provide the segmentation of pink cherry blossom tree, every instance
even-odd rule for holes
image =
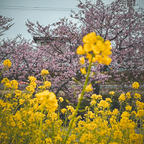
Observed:
[[[58,94],[62,92],[67,97],[72,97],[72,89],[70,86],[73,80],[71,78],[76,77],[77,73],[79,70],[79,66],[80,66],[78,58],[76,54],[75,53],[77,47],[81,40],[80,38],[82,37],[78,30],[77,26],[73,23],[67,19],[61,19],[60,21],[51,25],[49,25],[45,27],[41,26],[38,22],[35,24],[29,21],[27,21],[28,30],[32,35],[34,37],[41,37],[47,40],[47,44],[43,46],[37,46],[37,49],[44,52],[43,58],[45,59],[46,68],[49,70],[50,74],[49,80],[51,80],[52,84],[52,89],[55,91],[56,95],[60,95]]]
[[[74,97],[73,91],[76,91],[76,89],[80,90],[81,85],[75,85],[73,78],[77,80],[83,81],[84,80],[84,76],[79,72],[81,66],[79,63],[79,58],[75,53],[77,48],[81,43],[82,45],[82,37],[86,34],[81,32],[81,28],[77,26],[78,25],[74,23],[70,20],[63,18],[58,22],[51,25],[45,26],[41,26],[38,22],[35,24],[29,21],[28,20],[26,24],[28,27],[28,32],[30,32],[31,33],[33,37],[42,37],[47,43],[47,44],[37,48],[44,52],[45,56],[45,59],[47,59],[47,68],[49,69],[50,73],[50,78],[53,83],[54,87],[54,90],[58,96],[59,92],[64,91],[64,95],[69,98],[74,98],[75,101],[78,97]],[[104,81],[107,77],[107,75],[99,73],[95,77],[95,79],[99,80],[100,79]],[[100,66],[94,68],[94,66],[92,71],[97,73],[99,71],[100,67]]]
[[[112,56],[113,60],[111,66],[111,75],[114,76],[115,74],[115,81],[127,81],[129,80],[125,77],[129,77],[129,75],[125,75],[124,71],[131,72],[131,77],[135,76],[136,80],[140,76],[144,68],[143,65],[143,61],[144,61],[143,57],[144,49],[143,51],[144,39],[144,28],[143,13],[139,9],[135,10],[132,6],[131,8],[127,5],[127,1],[123,0],[117,0],[113,2],[109,5],[104,5],[103,0],[98,0],[94,2],[87,0],[84,3],[80,0],[78,5],[79,11],[77,12],[72,11],[71,17],[78,21],[74,24],[73,22],[66,19],[62,19],[62,20],[54,24],[46,26],[41,26],[38,22],[35,24],[29,21],[27,22],[28,30],[33,36],[52,37],[61,37],[65,41],[59,40],[54,41],[49,43],[54,51],[59,51],[60,47],[65,48],[66,50],[66,45],[70,44],[67,49],[71,51],[75,51],[76,47],[80,44],[83,36],[88,33],[93,31],[104,38],[105,40],[108,39],[112,42],[113,54]]]
[[[144,69],[144,64],[143,66],[144,59],[143,54],[144,56],[144,19],[143,10],[142,10],[127,6],[127,1],[123,0],[117,0],[113,2],[109,5],[104,5],[104,4],[101,0],[97,0],[96,3],[92,3],[91,1],[87,0],[83,2],[79,0],[79,4],[78,6],[79,10],[80,11],[76,12],[73,11],[71,16],[75,19],[79,20],[83,27],[83,33],[87,33],[93,31],[94,31],[105,39],[109,39],[111,41],[113,50],[113,54],[112,56],[113,60],[111,66],[112,71],[111,69],[112,76],[115,75],[115,81],[119,81],[121,82],[125,80],[127,82],[128,80],[126,76],[132,77],[137,79],[141,76],[142,72]],[[120,72],[120,71],[124,71],[128,73],[131,72],[131,76],[124,74],[124,72]]]
[[[58,95],[62,93],[65,94],[63,95],[74,102],[77,98],[77,93],[74,94],[73,92],[82,89],[80,84],[83,80],[84,76],[79,73],[79,70],[81,66],[79,63],[79,58],[75,52],[77,47],[82,44],[82,40],[83,36],[90,32],[96,32],[96,34],[102,36],[105,40],[109,39],[112,44],[112,48],[113,52],[112,57],[113,60],[110,67],[100,65],[97,67],[93,66],[91,71],[98,74],[91,78],[90,82],[94,80],[96,81],[100,80],[104,82],[108,78],[110,74],[112,79],[113,80],[121,82],[128,81],[127,77],[140,77],[143,69],[143,63],[144,59],[143,57],[144,51],[143,47],[144,43],[144,27],[143,14],[141,11],[133,9],[133,7],[130,11],[125,2],[121,0],[117,0],[109,5],[105,5],[101,0],[98,0],[94,3],[88,0],[84,2],[80,1],[78,5],[79,11],[77,12],[72,11],[71,17],[77,21],[77,24],[71,20],[64,18],[55,23],[43,26],[38,22],[36,24],[28,20],[26,24],[28,28],[28,32],[34,37],[44,38],[47,44],[40,46],[34,46],[33,43],[27,41],[21,38],[13,40],[3,41],[0,46],[1,52],[0,57],[1,61],[7,58],[11,59],[13,63],[13,68],[10,69],[10,73],[4,74],[17,79],[26,79],[28,75],[32,75],[36,76],[41,81],[40,71],[43,69],[48,69],[50,73],[48,78],[52,83],[51,89]],[[106,71],[104,70],[109,69],[109,73],[103,74],[100,72]],[[125,71],[126,73],[122,72],[120,71]],[[74,80],[79,80],[79,82]]]
[[[10,18],[0,15],[0,35],[1,37],[4,33],[6,31],[13,25],[12,20],[14,19]]]
[[[31,43],[25,40],[24,38],[20,37],[16,37],[15,39],[11,40],[5,40],[1,41],[0,50],[1,52],[0,57],[0,61],[3,62],[3,60],[8,59],[10,59],[12,62],[12,66],[9,70],[9,71],[4,73],[3,76],[6,76],[12,79],[21,80],[25,80],[30,75],[37,75],[40,71],[39,69],[41,68],[42,70],[43,66],[44,65],[40,64],[42,62],[41,58],[41,54],[42,54],[39,50],[34,48]],[[1,66],[2,68],[2,65]]]

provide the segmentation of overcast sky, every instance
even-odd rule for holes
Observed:
[[[39,21],[40,24],[45,25],[50,24],[57,21],[61,18],[65,17],[69,17],[71,9],[72,10],[77,10],[77,6],[78,2],[77,0],[0,0],[0,15],[2,15],[8,17],[14,18],[13,23],[14,21],[14,25],[7,31],[3,37],[3,38],[10,37],[8,38],[13,38],[18,34],[22,34],[24,38],[30,39],[32,38],[30,34],[28,34],[27,29],[25,25],[26,20],[28,19],[33,22]],[[103,0],[104,3],[107,4],[113,1],[114,0]],[[143,1],[144,3],[144,0],[137,0],[139,1]],[[95,0],[91,0],[93,1]]]

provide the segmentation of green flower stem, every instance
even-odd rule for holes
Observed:
[[[85,92],[85,89],[88,83],[88,79],[91,71],[92,62],[92,58],[89,64],[88,69],[88,70],[84,85],[80,96],[78,100],[78,103],[76,109],[72,118],[70,122],[66,136],[63,142],[63,144],[66,144],[66,142],[68,138],[72,128],[72,126],[74,122],[75,118],[77,114],[82,100]]]
[[[43,116],[40,120],[40,127],[39,128],[41,132],[40,135],[41,138],[42,136],[43,127],[42,129],[43,120]],[[43,115],[43,111],[44,111],[42,108],[41,112]]]
[[[60,118],[60,105],[61,103],[59,101],[58,106],[58,121]]]
[[[3,89],[1,98],[3,99],[5,96],[6,86],[4,86],[4,91]]]

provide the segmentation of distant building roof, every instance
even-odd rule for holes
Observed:
[[[50,42],[48,41],[61,40],[67,40],[67,38],[65,37],[33,37],[33,39],[35,42],[40,41],[47,41]]]
[[[61,42],[67,42],[68,38],[66,37],[33,37],[34,42],[38,44],[45,45],[52,41],[53,41],[57,40]]]

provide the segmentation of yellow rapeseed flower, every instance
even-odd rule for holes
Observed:
[[[101,100],[98,105],[98,107],[107,108],[110,106],[109,103],[104,100]]]
[[[123,93],[119,96],[118,100],[119,98],[119,102],[124,102],[126,99],[125,94]]]
[[[10,93],[9,93],[4,96],[7,98],[11,98],[12,94]]]
[[[95,105],[96,103],[96,102],[93,98],[92,101],[91,100],[90,105]]]
[[[110,95],[114,95],[116,93],[114,91],[110,91],[109,93]]]
[[[82,55],[86,53],[85,52],[82,46],[81,45],[77,48],[76,52],[78,55]]]
[[[115,108],[112,112],[112,115],[118,115],[119,112],[118,109]]]
[[[15,90],[15,94],[16,96],[20,96],[22,93],[23,92],[19,90]]]
[[[3,65],[6,67],[10,68],[12,64],[10,60],[9,59],[5,59],[7,60],[4,60]]]
[[[26,90],[32,93],[34,93],[35,89],[32,85],[28,85],[26,88]]]
[[[85,64],[85,58],[83,57],[80,58],[80,63],[81,65]]]
[[[92,33],[89,33],[83,37],[83,43],[95,43],[97,41],[97,37],[95,32],[90,32]],[[99,38],[101,38],[100,36]]]
[[[111,62],[111,58],[109,57],[112,53],[111,51],[112,47],[111,49],[111,44],[109,40],[104,41],[104,39],[100,36],[99,35],[97,36],[95,32],[92,32],[88,34],[83,37],[83,46],[80,45],[77,49],[77,54],[82,55],[86,55],[86,57],[89,61],[90,63],[91,59],[92,59],[92,62],[97,62],[101,64],[109,65]],[[93,60],[92,58],[93,57]]]
[[[144,110],[138,110],[136,116],[136,117],[140,117],[140,118],[144,117]]]
[[[9,79],[7,78],[3,78],[1,82],[1,83],[5,83],[9,82]]]
[[[58,106],[56,96],[54,93],[47,90],[44,91],[39,93],[38,92],[35,96],[39,99],[38,100],[41,105],[41,107],[45,107],[48,111],[54,112],[57,108]]]
[[[126,94],[127,99],[130,99],[131,98],[131,94],[132,93],[128,92]]]
[[[141,94],[137,93],[135,93],[134,96],[135,99],[141,99]]]
[[[61,113],[63,114],[67,111],[64,107],[62,110],[61,108]]]
[[[50,88],[51,86],[51,82],[49,81],[45,81],[44,84],[45,89],[46,88]]]
[[[129,105],[128,105],[125,107],[126,111],[131,111],[132,109],[133,108]]]
[[[45,140],[46,144],[52,144],[53,143],[51,139],[52,138],[46,138]]]
[[[55,143],[58,143],[62,141],[62,137],[58,134],[59,135],[55,136]]]
[[[31,81],[29,85],[33,87],[34,88],[36,88],[37,84],[36,82],[32,81],[32,83]]]
[[[131,132],[129,136],[130,142],[130,143],[137,144],[143,144],[143,134],[132,133]]]
[[[124,117],[129,117],[131,115],[126,111],[124,111],[121,115],[122,119]]]
[[[65,107],[69,110],[67,111],[71,111],[73,113],[75,111],[73,107],[71,106],[67,106]]]
[[[90,84],[86,86],[85,91],[87,92],[91,92],[93,90],[92,85],[93,84]]]
[[[97,100],[101,100],[102,99],[102,95],[92,94],[91,98]]]
[[[26,101],[24,99],[20,99],[19,102],[20,106],[21,105]]]
[[[11,82],[6,82],[8,83],[5,83],[6,88],[11,88]]]
[[[105,99],[106,101],[111,103],[112,102],[111,98],[107,98]]]
[[[113,139],[122,139],[123,133],[119,130],[115,130],[117,131],[114,131],[113,137],[115,138]],[[116,143],[109,143],[112,144],[118,144]]]
[[[80,68],[80,72],[84,75],[87,73],[86,70],[86,68],[84,67],[82,68]]]
[[[61,97],[59,97],[59,101],[62,102],[65,100]]]
[[[93,119],[95,115],[92,111],[88,111],[88,116],[91,118],[89,119]]]
[[[11,88],[16,89],[18,89],[18,82],[15,80],[13,80],[9,83],[11,83]]]
[[[137,100],[136,103],[136,105],[138,110],[143,109],[144,109],[144,103]]]
[[[132,84],[132,88],[137,89],[138,89],[140,85],[139,84],[138,82],[135,82]]]
[[[49,73],[49,71],[45,69],[44,68],[41,72],[41,74],[42,76],[50,74]]]
[[[30,76],[28,77],[29,81],[34,82],[36,81],[36,78],[34,76]]]

